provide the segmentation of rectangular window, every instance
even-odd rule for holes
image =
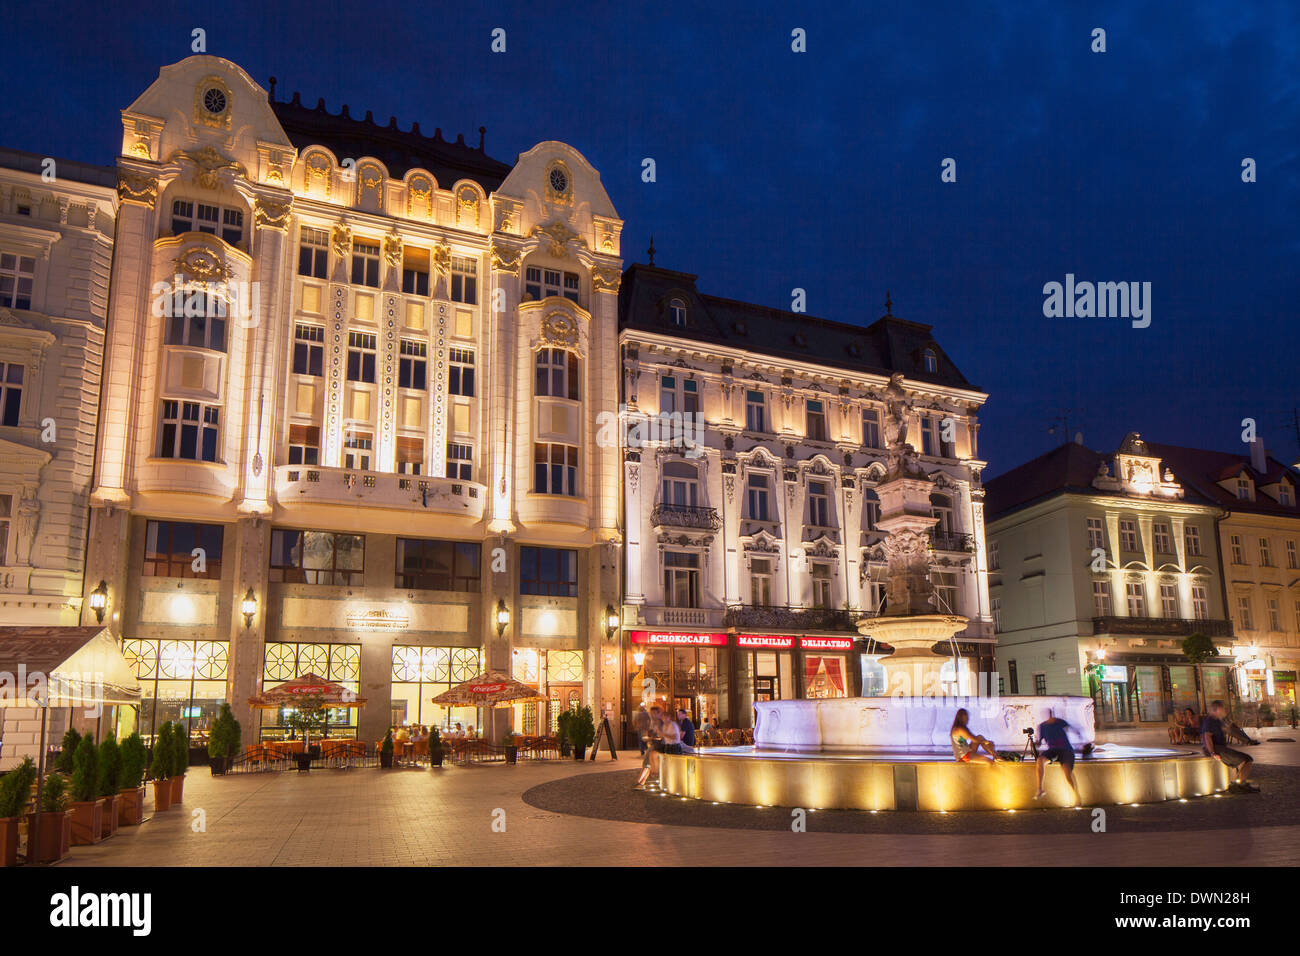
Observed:
[[[575,302],[579,301],[580,280],[578,274],[563,272],[529,265],[525,271],[525,300],[537,300],[552,296],[563,296]]]
[[[1193,613],[1193,617],[1198,620],[1207,620],[1209,616],[1208,607],[1208,597],[1207,590],[1204,586],[1194,585],[1191,589],[1191,593]]]
[[[159,457],[213,462],[217,461],[217,448],[220,411],[218,407],[192,402],[183,402],[175,400],[163,400],[158,451]]]
[[[428,297],[429,293],[429,253],[424,250],[406,248],[403,255],[402,290],[404,294]]]
[[[1010,686],[1010,691],[1011,695],[1019,695],[1017,665],[1014,659],[1008,661],[1008,674]]]
[[[579,368],[577,355],[561,349],[542,349],[537,353],[535,391],[535,395],[579,400]]]
[[[25,371],[25,366],[20,364],[0,362],[0,426],[18,426]],[[0,554],[1,561],[4,555]]]
[[[1093,580],[1092,585],[1094,608],[1094,615],[1098,617],[1111,616],[1111,598],[1109,580]]]
[[[1139,581],[1128,581],[1126,585],[1126,591],[1129,617],[1146,617],[1144,585]]]
[[[756,432],[766,432],[765,400],[763,392],[755,390],[746,390],[746,430]]]
[[[221,235],[224,241],[233,245],[237,245],[242,242],[243,232],[244,214],[240,209],[222,209],[222,224]]]
[[[451,297],[453,301],[469,304],[477,304],[477,262],[474,258],[458,257],[453,257],[451,275]]]
[[[319,442],[320,430],[319,426],[300,424],[291,424],[289,431],[288,463],[294,465],[317,465],[319,461]]]
[[[217,295],[195,289],[168,300],[174,304],[166,326],[165,343],[224,352],[226,348],[227,309],[225,301]]]
[[[463,481],[471,481],[473,472],[473,450],[472,445],[465,443],[448,443],[446,458],[446,477],[452,479]]]
[[[475,396],[475,353],[473,349],[456,347],[451,347],[449,351],[449,394],[470,397]]]
[[[939,435],[938,420],[932,416],[922,415],[920,419],[922,444],[921,453],[927,456],[937,456],[939,447]]]
[[[1240,536],[1235,534],[1230,537],[1231,556],[1231,560],[1233,564],[1241,565],[1245,564],[1244,547]]]
[[[1269,539],[1265,537],[1260,537],[1258,541],[1260,557],[1260,566],[1265,567],[1270,567],[1273,565],[1271,555],[1271,549]]]
[[[1033,675],[1034,683],[1034,693],[1038,696],[1047,696],[1047,681],[1046,674],[1042,673],[1036,673]]]
[[[534,463],[535,470],[534,493],[577,496],[577,447],[558,443],[536,443]]]
[[[880,430],[881,426],[879,409],[864,409],[863,416],[863,446],[869,448],[880,448]]]
[[[395,587],[404,590],[432,590],[476,593],[480,590],[480,573],[481,545],[476,543],[398,537],[396,545],[396,562]]]
[[[808,521],[811,526],[818,527],[830,527],[830,497],[827,483],[823,481],[810,481],[808,485],[809,515]]]
[[[296,375],[323,376],[323,347],[325,332],[323,327],[310,325],[298,324],[295,327],[295,339],[293,361],[293,370]]]
[[[1240,595],[1237,600],[1239,618],[1243,629],[1253,629],[1253,619],[1251,606],[1249,597],[1244,595]]]
[[[1201,539],[1198,527],[1187,525],[1184,530],[1185,543],[1188,556],[1201,556]]]
[[[350,332],[349,337],[347,380],[356,382],[371,383],[376,382],[376,335],[372,333]]]
[[[379,262],[380,246],[376,243],[354,241],[352,250],[351,269],[351,282],[355,285],[364,285],[377,288],[379,284]]]
[[[768,480],[766,475],[758,474],[750,474],[747,479],[747,517],[753,520],[766,521],[770,520],[768,504],[769,499]]]
[[[1133,519],[1120,519],[1119,526],[1121,550],[1127,552],[1134,552],[1138,551],[1138,538],[1136,521]]]
[[[1162,522],[1155,522],[1153,525],[1153,544],[1155,552],[1159,554],[1171,554],[1172,552],[1170,529],[1169,524]]]
[[[824,562],[813,562],[810,569],[813,607],[825,609],[833,606],[830,565]]]
[[[424,442],[422,438],[407,436],[398,436],[396,440],[396,469],[399,474],[412,475],[420,475],[423,471],[423,460]]]
[[[699,593],[699,554],[668,551],[663,553],[664,569],[665,603],[667,607],[683,608],[696,608],[700,606]]]
[[[990,542],[988,551],[989,567],[989,571],[996,571],[1000,570],[1000,544],[997,540]]]
[[[363,579],[365,538],[361,535],[339,534],[324,532],[274,529],[272,535],[269,581],[273,582],[333,585],[360,585]]]
[[[1177,590],[1174,584],[1161,583],[1160,587],[1161,609],[1163,618],[1179,618],[1178,607]]]
[[[1237,496],[1239,500],[1247,501],[1250,500],[1250,483],[1248,479],[1240,477],[1237,481]]]
[[[427,346],[425,342],[406,339],[401,339],[400,344],[399,367],[399,387],[420,390],[425,390],[427,386]]]
[[[209,579],[214,580],[221,578],[223,526],[215,525],[151,520],[147,522],[144,561],[141,573],[145,576]]]
[[[806,404],[806,431],[808,440],[827,441],[827,423],[823,403],[818,400],[808,400]]]
[[[373,447],[373,434],[369,432],[350,430],[344,434],[344,468],[366,471],[370,470]]]
[[[1269,622],[1269,630],[1273,632],[1280,632],[1282,629],[1281,625],[1279,600],[1275,597],[1267,597],[1267,607]]]
[[[1297,545],[1295,540],[1288,540],[1286,543],[1287,559],[1287,565],[1288,569],[1297,569],[1300,565],[1297,558]]]
[[[959,602],[959,595],[956,575],[951,572],[932,572],[931,576],[935,594],[937,607],[940,613],[960,613]]]
[[[771,561],[767,559],[751,559],[751,605],[765,607],[771,605],[771,587],[772,583],[771,568]]]
[[[298,271],[299,275],[322,279],[327,277],[329,257],[329,236],[325,230],[303,227],[300,233],[299,262]]]
[[[0,257],[0,307],[27,310],[31,309],[32,296],[34,281],[35,257],[4,253]]]
[[[578,590],[577,552],[571,550],[524,546],[520,548],[520,594],[533,595],[567,597],[577,597]]]
[[[8,554],[7,549],[10,536],[10,526],[13,516],[13,495],[7,494],[0,494],[0,564],[8,564]]]
[[[1001,600],[1000,596],[992,596],[990,599],[990,608],[994,626],[995,633],[1001,632]]]

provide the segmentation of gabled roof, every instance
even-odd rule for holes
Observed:
[[[975,389],[931,336],[931,327],[887,314],[868,326],[855,325],[700,293],[696,285],[697,275],[635,263],[626,270],[620,290],[620,328],[652,331],[783,359],[798,360],[850,370],[889,375],[897,371],[914,380],[967,389]],[[688,327],[681,328],[671,325],[668,304],[674,298],[681,298],[687,306]],[[924,353],[928,348],[936,354],[937,373],[924,371]]]
[[[1070,492],[1089,494],[1103,493],[1092,487],[1092,481],[1096,477],[1100,463],[1109,458],[1078,443],[1071,441],[1018,466],[985,484],[985,505],[986,521],[1055,495]]]
[[[1273,458],[1266,458],[1266,470],[1262,474],[1253,467],[1249,454],[1238,454],[1168,445],[1150,444],[1154,454],[1159,454],[1186,485],[1196,490],[1198,494],[1228,511],[1278,515],[1300,519],[1300,508],[1283,505],[1259,490],[1258,487],[1276,483],[1284,474],[1289,477],[1293,486],[1300,486],[1300,473]],[[1255,501],[1244,501],[1237,498],[1235,491],[1223,488],[1218,482],[1233,478],[1244,471],[1253,479],[1257,487]]]
[[[304,107],[296,91],[289,102],[271,100],[270,104],[285,133],[300,152],[311,145],[326,146],[341,161],[346,158],[374,157],[384,164],[390,177],[400,179],[413,168],[423,168],[433,174],[440,188],[449,188],[460,179],[470,179],[480,184],[488,194],[497,188],[510,170],[511,166],[490,157],[485,153],[482,128],[478,149],[467,145],[461,135],[455,143],[444,140],[438,128],[431,137],[421,134],[418,122],[408,130],[400,130],[394,117],[386,127],[375,123],[369,110],[363,119],[353,119],[346,104],[338,115],[328,113],[321,98],[315,108]]]

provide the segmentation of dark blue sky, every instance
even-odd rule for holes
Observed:
[[[388,118],[476,141],[477,126],[486,125],[488,152],[506,162],[541,139],[569,141],[593,162],[623,218],[625,260],[640,262],[653,232],[660,265],[699,274],[701,291],[788,308],[792,287],[807,289],[809,312],[848,322],[872,322],[891,289],[896,315],[935,325],[936,337],[969,378],[990,393],[980,441],[992,475],[1047,450],[1058,440],[1046,430],[1065,408],[1092,448],[1112,449],[1130,429],[1156,441],[1237,450],[1242,418],[1255,417],[1271,450],[1289,460],[1295,455],[1297,252],[1300,4],[1106,3],[1086,12],[1064,3],[843,4],[410,4],[273,4],[233,2],[216,5],[138,4],[121,13],[102,5],[30,4],[8,11],[2,145],[109,165],[121,143],[118,116],[165,65],[187,56],[193,27],[207,29],[208,52],[234,60],[261,82],[277,75],[279,95]],[[1123,319],[1044,319],[1042,287],[1068,273],[1090,280],[1152,282],[1152,324],[1139,330]],[[1258,161],[1258,183],[1241,182],[1242,157]],[[494,27],[508,31],[505,55],[488,50]],[[944,157],[957,160],[957,183],[939,181]],[[1091,53],[1091,30],[1107,30],[1107,53]],[[791,52],[791,30],[806,30],[808,53]],[[658,182],[641,182],[642,158],[657,162]]]

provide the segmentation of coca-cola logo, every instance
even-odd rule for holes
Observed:
[[[471,693],[478,694],[486,694],[499,692],[506,689],[506,683],[481,683],[479,684],[472,684],[469,689]]]
[[[289,688],[289,693],[296,695],[306,695],[323,694],[327,692],[328,688],[324,686],[302,685]]]

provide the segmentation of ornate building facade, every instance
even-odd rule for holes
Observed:
[[[87,524],[115,212],[115,174],[111,169],[4,149],[0,154],[0,620],[7,625],[55,626],[76,624],[81,600]],[[0,709],[0,730],[5,740],[0,769],[7,769],[26,754],[36,755],[36,711]]]
[[[538,730],[563,706],[617,700],[616,656],[608,650],[605,608],[618,604],[618,449],[597,443],[596,420],[617,404],[617,306],[621,223],[594,170],[572,146],[542,142],[507,165],[464,143],[353,117],[276,98],[229,60],[196,55],[167,68],[123,114],[118,242],[114,264],[87,587],[105,581],[112,623],[145,688],[141,731],[175,718],[200,731],[223,699],[232,704],[249,740],[279,731],[277,712],[250,713],[245,702],[264,687],[307,672],[341,682],[368,700],[364,708],[331,713],[336,731],[374,742],[392,722],[475,723],[475,712],[450,712],[429,703],[438,692],[487,668],[510,672],[537,687],[549,703],[516,708],[515,729]]]
[[[747,728],[755,700],[883,694],[878,648],[860,638],[855,622],[885,605],[885,558],[875,486],[886,475],[886,405],[892,395],[922,471],[936,484],[929,502],[937,522],[929,540],[928,570],[936,588],[936,610],[967,615],[970,624],[943,653],[954,656],[951,679],[965,691],[978,692],[978,673],[992,670],[992,628],[986,578],[977,415],[987,396],[968,382],[935,341],[928,326],[887,315],[863,328],[701,294],[694,275],[637,263],[627,271],[620,294],[626,548],[624,625],[623,704],[626,716],[651,699],[689,711],[697,720]]]

